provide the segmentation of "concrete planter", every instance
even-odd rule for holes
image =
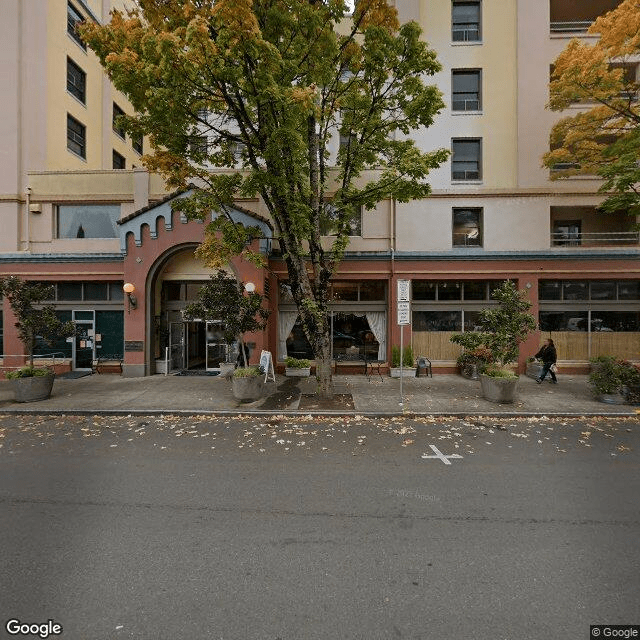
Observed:
[[[310,377],[311,369],[310,367],[304,368],[299,368],[285,367],[285,375],[288,377]]]
[[[220,372],[220,376],[228,378],[231,377],[236,366],[234,362],[222,362],[219,364]]]
[[[406,367],[401,368],[399,367],[391,367],[389,370],[390,377],[395,378],[401,378],[401,370],[402,372],[402,377],[416,377],[416,368]]]
[[[52,373],[45,376],[36,376],[11,380],[14,391],[15,402],[31,402],[44,400],[50,397],[55,378],[55,374]]]
[[[484,398],[491,402],[505,404],[514,403],[517,389],[518,378],[496,378],[481,374],[480,377],[481,387]]]
[[[166,374],[167,372],[167,361],[163,359],[156,359],[155,364],[156,374]]]
[[[257,400],[261,398],[263,394],[264,384],[264,376],[241,377],[232,377],[232,390],[234,398],[242,402],[249,402]]]
[[[535,362],[527,362],[526,367],[526,375],[531,378],[535,379],[539,379],[542,373],[543,363]]]

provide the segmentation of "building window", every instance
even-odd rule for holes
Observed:
[[[86,104],[86,73],[74,62],[69,58],[67,58],[67,91],[77,98],[81,103]]]
[[[338,215],[336,210],[331,203],[325,203],[325,214],[322,218],[320,224],[320,230],[322,235],[329,236],[337,235],[338,229],[337,219]],[[353,237],[362,235],[362,207],[358,207],[351,217],[346,223],[348,227],[348,235]]]
[[[120,138],[124,139],[126,135],[125,131],[119,123],[117,119],[126,114],[116,103],[113,103],[113,109],[112,122],[113,130]]]
[[[581,220],[572,220],[568,221],[564,220],[556,220],[553,227],[552,240],[554,246],[577,246],[581,244]]]
[[[550,31],[553,33],[560,33],[570,35],[574,35],[586,32],[589,27],[597,17],[614,9],[620,4],[621,0],[590,0],[587,2],[568,2],[565,0],[550,0]]]
[[[194,135],[189,137],[189,151],[192,156],[198,157],[207,155],[208,151],[208,137],[205,135]]]
[[[140,133],[140,135],[137,135],[132,138],[132,144],[133,148],[138,154],[142,155],[143,153],[143,137]]]
[[[481,70],[477,69],[460,69],[456,70],[452,70],[452,111],[477,111],[481,110]]]
[[[452,243],[454,247],[466,246],[481,247],[483,242],[482,225],[482,208],[471,208],[467,209],[461,208],[454,208],[452,224],[453,230]]]
[[[481,162],[481,139],[466,138],[462,139],[452,139],[452,180],[478,180],[482,179]]]
[[[74,153],[84,159],[86,159],[86,127],[70,115],[67,115],[67,148]]]
[[[112,162],[113,166],[111,167],[114,169],[126,169],[126,162],[125,157],[118,153],[117,151],[113,150],[112,157],[113,157]]]
[[[455,42],[476,42],[481,40],[480,4],[480,0],[458,1],[453,1],[452,8],[452,40]]]
[[[117,238],[119,234],[116,227],[116,223],[120,216],[120,205],[58,205],[57,210],[57,238]]]
[[[70,1],[67,5],[67,33],[86,51],[86,44],[81,39],[77,31],[77,25],[82,22],[83,22],[84,18]]]

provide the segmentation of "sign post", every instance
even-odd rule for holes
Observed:
[[[404,326],[410,324],[410,318],[411,314],[410,305],[410,280],[397,280],[397,323],[400,327],[400,406],[403,407],[403,355],[404,347],[403,342]]]

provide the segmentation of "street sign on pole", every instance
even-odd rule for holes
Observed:
[[[411,324],[410,319],[410,302],[397,302],[397,324],[401,326]]]
[[[397,302],[410,302],[410,288],[411,280],[397,280]]]

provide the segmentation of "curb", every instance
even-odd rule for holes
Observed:
[[[637,417],[640,421],[640,410],[611,413],[581,412],[512,412],[496,413],[478,412],[393,412],[323,411],[273,410],[240,411],[236,410],[179,410],[143,409],[48,409],[0,409],[0,415],[74,415],[85,416],[100,415],[127,416],[174,415],[187,417],[206,415],[210,416],[241,417],[263,416],[268,417],[278,416],[291,417],[311,416],[318,417],[362,417],[367,419],[400,417],[408,419],[430,417],[479,418],[483,417],[492,418],[529,418],[533,417],[562,418],[630,418]]]

